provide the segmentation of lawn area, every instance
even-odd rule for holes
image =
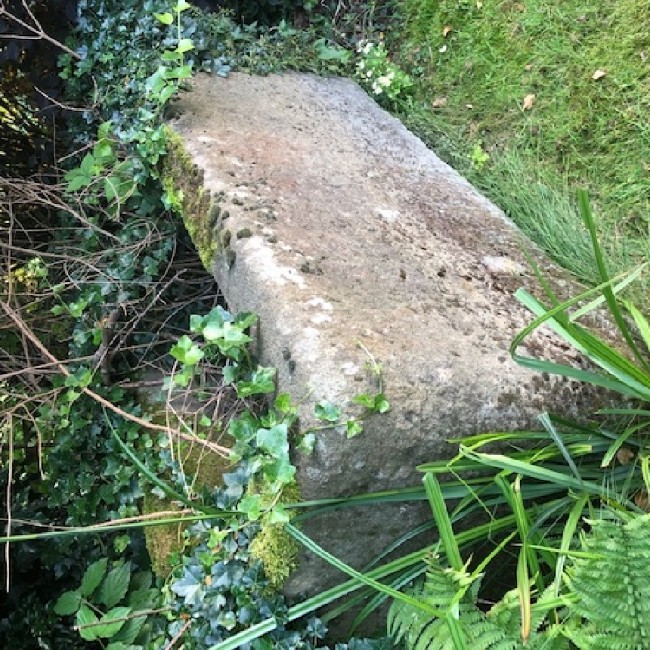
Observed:
[[[596,279],[591,254],[574,201],[575,188],[588,188],[597,214],[601,236],[613,269],[625,269],[649,257],[648,237],[650,196],[650,3],[646,0],[566,0],[562,2],[539,0],[401,0],[398,19],[386,38],[402,66],[416,78],[414,104],[400,117],[442,156],[501,206],[521,228],[551,253],[559,262],[587,281]]]

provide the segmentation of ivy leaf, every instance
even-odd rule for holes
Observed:
[[[60,616],[65,616],[73,614],[79,609],[82,599],[81,594],[77,590],[73,591],[69,591],[64,593],[59,597],[54,606],[54,612]]]
[[[108,558],[102,558],[89,566],[84,573],[79,590],[81,596],[88,597],[92,594],[99,585],[105,575],[108,561]]]
[[[187,569],[186,568],[182,579],[173,583],[171,587],[172,591],[184,599],[184,605],[189,606],[196,605],[201,603],[204,595],[202,585],[192,572]]]
[[[268,513],[268,517],[265,521],[269,524],[284,524],[290,522],[290,516],[285,507],[281,504],[276,506]]]
[[[126,595],[130,581],[131,571],[130,563],[127,562],[109,572],[101,586],[98,597],[98,602],[105,605],[109,608],[113,607]]]
[[[390,408],[390,404],[383,393],[378,393],[374,398],[373,410],[381,414],[386,413]]]
[[[233,383],[236,379],[239,373],[239,369],[238,366],[233,365],[229,365],[223,367],[222,371],[224,384],[229,385]]]
[[[237,507],[238,511],[245,513],[250,521],[256,521],[261,516],[261,504],[259,495],[247,495],[241,499]]]
[[[352,398],[352,402],[360,405],[370,409],[374,408],[374,397],[366,393],[362,393]]]
[[[160,13],[155,13],[154,11],[154,14],[155,18],[165,25],[171,25],[173,22],[173,16],[172,14],[168,12]]]
[[[83,604],[77,612],[76,619],[76,626],[81,638],[87,641],[93,641],[97,639],[96,629],[95,624],[98,623],[98,619],[95,613],[87,605]],[[91,627],[85,627],[87,626],[93,626]]]
[[[269,429],[258,429],[256,438],[257,446],[270,454],[276,458],[287,456],[289,451],[288,434],[287,425],[283,423],[274,426]]]
[[[194,49],[194,45],[191,39],[184,38],[179,40],[179,42],[176,48],[176,53],[182,54],[193,49]]]
[[[297,446],[297,449],[307,454],[308,455],[312,454],[315,446],[316,438],[315,433],[306,433],[302,438]]]
[[[346,424],[346,435],[348,439],[352,438],[360,434],[363,430],[363,426],[361,422],[355,419],[349,419]]]
[[[274,368],[259,367],[252,375],[250,381],[240,381],[236,383],[237,395],[242,398],[257,394],[267,394],[275,391],[275,384],[274,380],[276,369]]]
[[[315,416],[320,420],[333,423],[338,421],[341,416],[341,412],[340,408],[323,399],[315,405]]]

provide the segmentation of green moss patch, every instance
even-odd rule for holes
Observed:
[[[193,162],[183,146],[182,138],[167,126],[165,130],[167,145],[167,152],[163,166],[161,178],[165,193],[165,199],[168,207],[178,213],[182,218],[185,226],[198,252],[203,266],[210,272],[214,258],[220,247],[219,219],[220,213],[219,207],[212,199],[209,192],[203,185],[203,172]]]

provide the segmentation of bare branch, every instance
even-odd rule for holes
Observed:
[[[26,1],[22,0],[23,6],[33,22],[32,26],[13,14],[6,8],[4,2],[0,2],[0,16],[4,16],[9,20],[17,24],[27,31],[29,35],[20,34],[0,35],[0,38],[22,40],[44,40],[64,51],[77,60],[81,60],[81,56],[61,42],[48,35],[29,7]]]

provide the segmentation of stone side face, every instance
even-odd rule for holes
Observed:
[[[260,78],[236,74],[226,79],[200,75],[179,103],[180,117],[172,123],[193,163],[203,170],[205,187],[219,205],[218,237],[227,241],[213,261],[214,274],[231,308],[260,314],[259,346],[263,362],[277,366],[280,389],[305,400],[302,419],[307,424],[314,402],[325,398],[343,406],[355,394],[376,390],[366,364],[369,354],[382,365],[385,392],[393,407],[388,414],[369,418],[363,434],[349,441],[338,431],[320,433],[313,456],[296,458],[303,497],[307,500],[418,484],[417,463],[455,454],[447,439],[489,430],[512,430],[530,425],[544,409],[571,415],[589,397],[571,383],[537,376],[514,365],[507,350],[515,334],[530,318],[511,296],[520,285],[536,291],[522,248],[532,248],[499,211],[352,82],[293,74]],[[430,516],[418,505],[338,512],[311,521],[304,527],[319,543],[358,568],[406,530]],[[307,593],[343,578],[309,557],[286,588],[292,594]],[[576,362],[571,351],[544,331],[531,339],[529,352]],[[551,265],[532,251],[543,269]],[[570,291],[565,280],[555,286]]]

